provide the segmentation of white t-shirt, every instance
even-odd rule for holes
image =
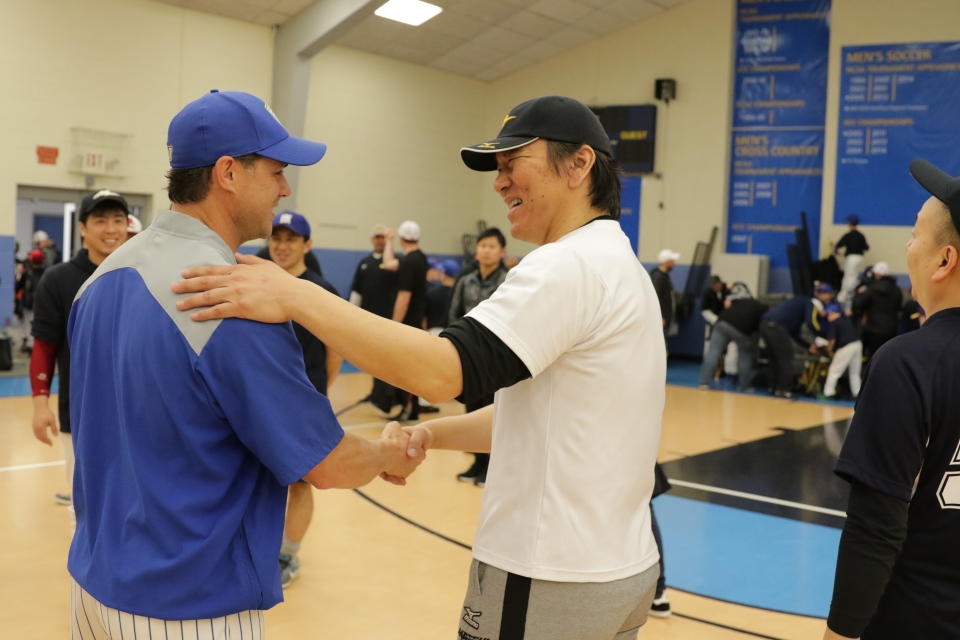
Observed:
[[[665,396],[666,354],[658,300],[650,279],[616,221],[597,220],[529,253],[509,274],[495,294],[467,314],[499,337],[527,366],[532,378],[496,392],[491,459],[473,556],[491,566],[536,579],[569,582],[608,582],[644,572],[658,560],[648,505],[652,490]]]

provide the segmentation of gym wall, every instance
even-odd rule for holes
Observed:
[[[483,133],[487,84],[471,78],[344,47],[331,46],[312,58],[309,99],[304,136],[328,143],[328,152],[318,166],[301,169],[297,209],[308,217],[314,229],[314,246],[337,249],[368,249],[371,228],[378,222],[396,228],[403,220],[412,219],[421,224],[423,250],[434,253],[460,253],[459,236],[473,229],[480,212],[480,175],[467,169],[459,159],[459,147],[476,141]]]

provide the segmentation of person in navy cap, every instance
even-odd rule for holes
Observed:
[[[338,296],[336,288],[322,277],[318,271],[308,267],[307,256],[312,257],[311,227],[304,215],[291,211],[283,211],[274,217],[272,231],[267,243],[268,257],[290,274],[313,283]],[[300,568],[299,550],[310,524],[314,510],[313,487],[303,479],[290,485],[289,490],[283,540],[280,548],[279,563],[281,570],[281,584],[284,589],[299,576]],[[337,375],[343,359],[299,324],[293,323],[293,329],[302,350],[304,363],[308,379],[319,392],[328,395],[328,389]]]
[[[299,343],[290,324],[266,324],[236,320],[199,324],[177,309],[170,283],[190,265],[236,265],[235,252],[241,243],[271,234],[277,201],[290,194],[284,166],[316,164],[325,153],[324,144],[291,137],[262,100],[248,93],[213,91],[183,108],[171,121],[168,133],[170,210],[157,212],[152,224],[108,257],[80,289],[71,313],[68,332],[74,377],[95,382],[71,388],[71,411],[77,462],[73,489],[77,524],[67,563],[73,582],[73,637],[96,638],[119,637],[114,624],[138,637],[174,637],[185,627],[193,638],[263,637],[263,611],[282,601],[279,556],[288,486],[303,478],[318,488],[357,487],[386,472],[398,478],[410,474],[423,457],[407,452],[409,437],[394,423],[377,442],[342,432],[328,400],[309,379]]]
[[[871,361],[835,471],[851,485],[847,516],[839,546],[835,580],[825,639],[854,638],[873,640],[960,638],[960,553],[956,550],[960,527],[960,399],[956,389],[960,372],[960,318],[960,177],[953,177],[925,160],[915,160],[909,167],[914,179],[929,193],[919,210],[906,249],[906,262],[914,296],[928,316],[920,329],[895,337],[879,348]]]

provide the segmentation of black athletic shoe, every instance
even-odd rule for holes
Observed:
[[[481,487],[485,487],[486,474],[486,470],[483,470],[474,480],[475,486]]]
[[[478,477],[480,476],[483,471],[479,462],[475,460],[469,469],[457,475],[458,482],[475,482]]]
[[[669,601],[666,595],[662,595],[662,596],[653,600],[649,614],[652,616],[660,618],[666,618],[671,616],[671,610]]]

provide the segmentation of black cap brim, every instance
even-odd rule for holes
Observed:
[[[919,184],[928,192],[946,205],[956,228],[960,231],[960,178],[951,176],[928,161],[921,159],[915,159],[909,166],[910,173]]]
[[[493,171],[497,169],[496,153],[513,150],[531,144],[540,138],[536,137],[525,137],[504,137],[461,148],[460,152],[462,160],[467,167],[476,171]]]

